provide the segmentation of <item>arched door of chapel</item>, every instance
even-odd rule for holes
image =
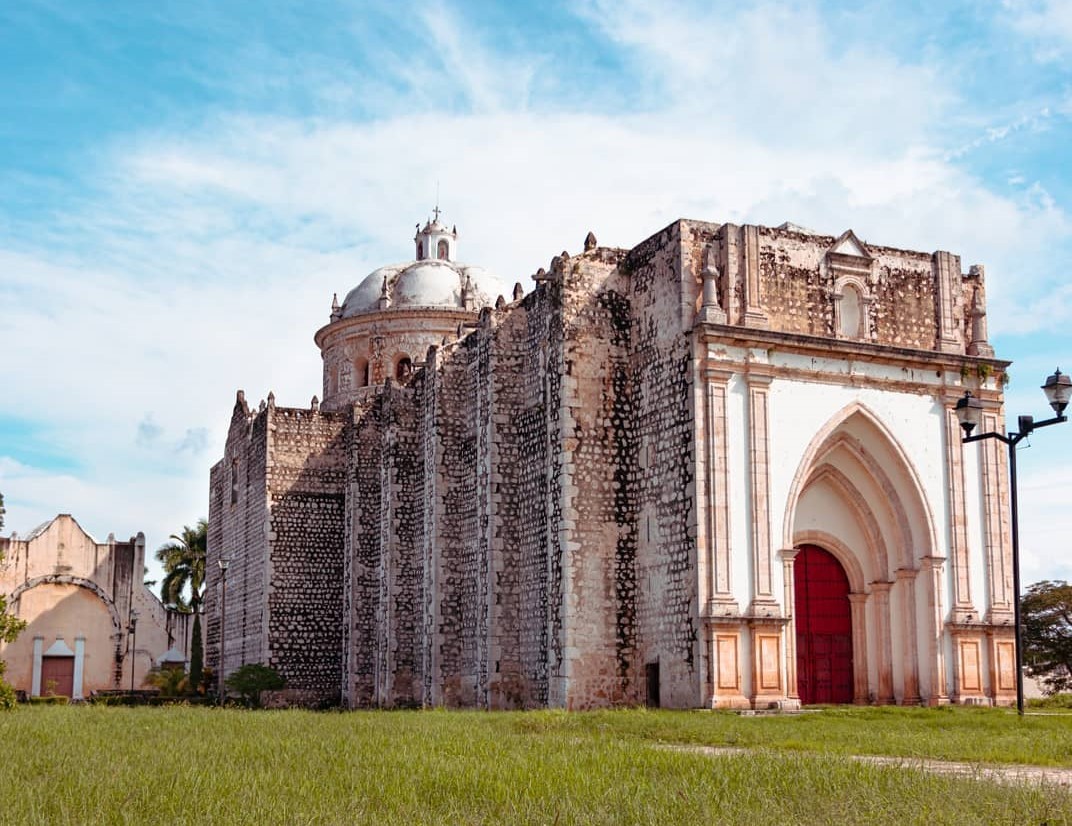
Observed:
[[[848,578],[841,564],[832,554],[814,545],[803,545],[794,561],[794,581],[798,690],[802,704],[830,703],[837,704],[853,703],[853,688],[852,625]]]

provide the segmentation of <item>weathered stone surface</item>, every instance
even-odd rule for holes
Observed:
[[[966,379],[999,410],[1001,363],[988,358],[982,268],[961,276],[957,257],[866,245],[849,230],[836,238],[802,230],[678,221],[628,251],[599,248],[591,235],[580,255],[556,255],[531,292],[483,309],[382,307],[365,315],[334,319],[316,335],[325,357],[324,409],[248,408],[242,398],[235,407],[225,455],[211,475],[209,657],[218,659],[220,578],[214,560],[228,554],[227,669],[252,661],[270,662],[286,675],[289,688],[322,702],[337,696],[348,706],[590,707],[648,702],[678,706],[798,703],[792,632],[792,552],[776,550],[827,535],[794,523],[799,501],[858,507],[873,547],[851,549],[861,536],[849,517],[837,516],[858,592],[853,594],[857,647],[874,637],[888,650],[870,672],[861,652],[856,658],[856,696],[916,698],[918,680],[929,678],[928,702],[944,696],[941,614],[946,525],[964,523],[963,506],[923,502],[917,512],[938,515],[896,565],[913,570],[928,564],[926,611],[910,621],[911,598],[884,599],[890,582],[910,581],[884,560],[907,520],[858,504],[875,490],[920,487],[911,463],[930,463],[946,431],[945,411]],[[856,439],[860,465],[875,477],[839,500],[826,481],[842,471],[814,469],[783,399],[827,386],[831,420],[875,404],[895,431],[909,415],[922,436],[899,453],[859,424],[830,450]],[[952,448],[934,466],[944,479],[964,466]],[[357,360],[372,365],[368,387],[358,388],[347,376]],[[908,644],[918,624],[933,640],[927,652]],[[414,372],[386,370],[398,352],[412,361]],[[964,580],[972,553],[960,548],[956,575]],[[897,655],[900,695],[884,671]],[[1001,541],[989,536],[992,563],[1001,565]],[[911,401],[923,395],[934,402],[917,412]],[[991,534],[1007,529],[988,512]]]

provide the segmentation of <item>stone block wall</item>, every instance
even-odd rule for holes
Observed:
[[[425,594],[426,469],[421,426],[423,419],[417,387],[397,387],[389,383],[364,405],[355,408],[348,438],[349,465],[347,489],[346,546],[351,549],[344,560],[346,592],[349,596],[346,614],[344,696],[350,706],[406,706],[420,704],[424,700],[426,643],[424,614]]]
[[[385,495],[382,482],[382,443],[386,432],[377,413],[382,402],[374,396],[368,404],[354,407],[352,424],[347,428],[348,465],[344,573],[344,664],[343,700],[353,707],[364,707],[376,703],[376,677],[379,624],[382,501]]]
[[[645,684],[638,687],[637,700],[673,707],[689,707],[698,704],[699,672],[696,542],[694,414],[692,407],[692,362],[688,335],[698,283],[700,256],[689,253],[710,238],[711,225],[695,227],[680,221],[632,250],[624,263],[630,275],[632,313],[630,359],[634,391],[631,415],[636,441],[636,458],[628,468],[636,490],[637,552],[636,570],[637,666],[644,669]]]
[[[439,687],[435,701],[448,705],[486,705],[488,688],[489,575],[488,498],[488,447],[487,418],[490,405],[487,381],[488,346],[486,332],[468,336],[439,363],[436,379],[437,415],[435,425],[437,448],[434,470],[437,488],[430,506],[436,509],[437,538],[435,607],[436,670],[432,678]]]
[[[617,271],[621,251],[594,249],[576,257],[555,259],[552,269],[562,322],[561,363],[560,435],[554,451],[561,466],[561,520],[556,527],[561,535],[561,590],[551,596],[562,600],[562,658],[559,674],[564,695],[551,697],[552,703],[578,708],[635,702],[643,698],[637,695],[635,577],[636,533],[634,476],[629,472],[636,459],[630,362],[630,309],[627,295],[630,282]]]
[[[494,599],[492,605],[492,672],[490,706],[497,708],[523,708],[547,704],[550,659],[560,647],[550,645],[550,621],[552,605],[557,615],[558,601],[549,600],[551,546],[557,547],[557,533],[552,537],[549,527],[551,489],[549,399],[558,397],[546,367],[553,358],[548,340],[549,304],[541,294],[532,294],[509,311],[495,314],[493,366],[489,376],[494,402],[494,432],[492,448],[494,527],[491,539]]]
[[[834,338],[849,338],[901,348],[963,352],[974,341],[985,341],[985,287],[982,267],[974,267],[963,275],[959,258],[946,252],[923,253],[864,243],[849,231],[836,238],[785,225],[778,228],[682,221],[682,260],[692,264],[692,284],[685,283],[682,297],[699,309],[704,267],[709,265],[716,273],[718,306],[728,324],[755,327],[785,333]],[[846,333],[839,316],[848,285],[855,293],[861,318],[859,331]],[[981,355],[993,355],[986,344]]]
[[[321,413],[316,406],[306,409],[277,408],[271,395],[256,413],[251,412],[241,392],[234,408],[223,459],[211,469],[207,565],[209,586],[205,594],[206,663],[218,672],[220,660],[222,578],[217,567],[220,557],[228,557],[224,674],[246,663],[262,662],[277,668],[290,688],[316,692],[323,702],[337,701],[341,679],[342,576],[346,459],[343,438],[344,415]]]
[[[217,563],[223,556],[230,560],[226,575],[227,593],[224,673],[228,674],[240,665],[249,662],[268,662],[269,650],[267,635],[268,549],[268,487],[267,470],[269,427],[266,410],[257,415],[250,411],[243,394],[240,390],[232,415],[223,459],[210,471],[209,525],[206,562],[205,617],[206,663],[219,675],[220,662],[222,580]]]
[[[271,427],[269,462],[267,469],[270,516],[270,583],[268,587],[267,623],[269,662],[287,680],[287,688],[318,692],[324,702],[338,701],[342,678],[342,597],[345,505],[346,450],[344,431],[346,415],[321,412],[316,405],[307,409],[279,408],[270,403],[266,414]]]
[[[728,533],[698,508],[698,483],[711,501],[727,497],[728,486],[707,464],[714,434],[724,431],[704,424],[711,340],[748,340],[770,356],[776,347],[839,338],[839,347],[876,360],[912,350],[987,355],[983,269],[962,273],[955,255],[917,253],[864,244],[851,233],[825,237],[788,224],[777,229],[679,220],[629,251],[598,248],[592,238],[581,255],[557,255],[533,292],[467,317],[454,339],[438,347],[396,336],[417,372],[331,401],[334,412],[275,408],[272,398],[256,416],[238,399],[224,458],[212,471],[210,567],[223,551],[233,556],[226,630],[228,662],[272,661],[297,689],[340,694],[348,706],[421,704],[510,708],[546,705],[575,708],[648,702],[677,707],[701,706],[711,690],[699,638],[709,560],[728,553]],[[752,470],[757,559],[770,557],[767,476]],[[218,656],[219,619],[210,588],[207,630],[210,657]],[[416,357],[418,343],[428,351],[423,370]],[[355,319],[352,334],[369,333]],[[760,597],[774,600],[766,581]]]

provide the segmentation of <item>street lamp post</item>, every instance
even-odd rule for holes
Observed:
[[[955,411],[964,433],[963,444],[991,438],[999,440],[1007,446],[1010,482],[1013,584],[1017,706],[1018,715],[1023,715],[1023,664],[1020,598],[1019,528],[1016,449],[1020,441],[1037,429],[1068,421],[1064,413],[1072,395],[1072,379],[1057,369],[1054,374],[1048,377],[1042,388],[1056,416],[1052,418],[1036,422],[1032,416],[1018,416],[1018,431],[1005,434],[998,432],[971,434],[982,421],[983,403],[968,391],[956,404]]]
[[[223,706],[225,697],[224,690],[225,640],[226,636],[226,598],[227,572],[230,561],[228,557],[221,557],[218,561],[218,566],[222,574],[220,625],[220,663],[218,681],[218,703]]]
[[[129,621],[128,630],[131,636],[131,682],[130,689],[133,694],[135,686],[136,648],[136,627],[139,613],[135,610],[131,610],[128,617]]]

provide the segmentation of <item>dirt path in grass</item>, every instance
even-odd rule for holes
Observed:
[[[972,763],[915,758],[872,755],[850,755],[848,759],[871,764],[912,769],[939,774],[963,777],[971,779],[1010,783],[1045,784],[1072,787],[1072,769],[1012,764],[994,764]],[[756,751],[734,747],[688,746],[667,746],[673,750],[701,754],[712,757],[746,755]],[[822,756],[838,756],[815,753],[792,752],[797,755]],[[763,753],[780,754],[776,750]]]

